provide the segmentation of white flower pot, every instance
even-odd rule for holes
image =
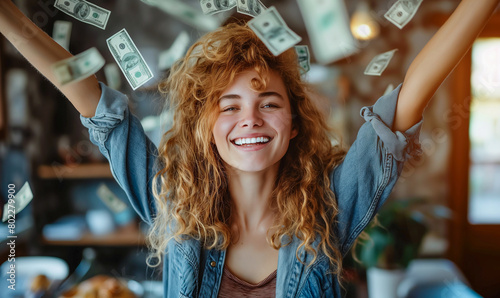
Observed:
[[[393,270],[383,269],[373,267],[367,269],[367,275],[368,297],[371,298],[397,298],[397,288],[399,284],[403,279],[405,275],[405,269],[397,269]]]

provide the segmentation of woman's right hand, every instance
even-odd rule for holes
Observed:
[[[5,36],[8,41],[12,43],[17,50],[43,75],[57,87],[71,102],[80,113],[85,117],[89,117],[93,116],[100,98],[101,92],[97,79],[93,76],[78,82],[68,84],[63,86],[57,81],[51,68],[51,65],[61,60],[72,57],[72,54],[67,51],[42,30],[38,27],[19,10],[11,0],[0,0],[0,33]]]

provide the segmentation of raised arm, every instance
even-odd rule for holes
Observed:
[[[93,116],[100,98],[101,92],[97,79],[93,76],[81,81],[62,86],[56,79],[51,69],[51,65],[58,61],[71,57],[72,55],[57,43],[49,36],[28,19],[10,0],[0,0],[0,31],[32,65],[59,89],[71,102],[80,113],[85,117],[89,117]]]
[[[426,106],[435,92],[444,80],[466,53],[494,11],[500,0],[462,0],[451,16],[424,47],[411,64],[406,74],[399,96],[393,130],[405,131],[419,121]]]

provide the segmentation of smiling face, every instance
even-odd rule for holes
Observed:
[[[275,71],[268,74],[269,79],[265,90],[255,91],[251,86],[252,79],[259,79],[257,72],[253,70],[248,70],[237,75],[232,83],[222,93],[219,99],[218,110],[219,114],[212,131],[217,150],[226,165],[241,171],[253,172],[262,171],[272,167],[279,167],[279,162],[287,151],[290,139],[297,135],[297,130],[292,128],[292,122],[290,102],[282,79]]]

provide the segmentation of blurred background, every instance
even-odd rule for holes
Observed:
[[[114,180],[106,160],[88,138],[88,131],[82,126],[76,109],[15,50],[8,41],[0,37],[0,195],[2,206],[8,202],[8,184],[14,184],[17,192],[28,181],[34,198],[16,217],[16,257],[43,256],[60,258],[68,265],[69,282],[75,283],[97,274],[105,274],[140,282],[152,298],[160,288],[161,271],[146,266],[147,249],[144,240],[145,227],[132,209],[124,193]],[[423,153],[407,163],[390,199],[395,202],[416,202],[392,210],[393,214],[404,213],[425,227],[415,255],[409,259],[447,260],[465,285],[485,297],[500,297],[500,149],[500,14],[498,10],[470,51],[438,90],[426,111],[420,139]],[[355,139],[357,131],[364,121],[359,112],[363,106],[372,105],[385,91],[402,83],[406,71],[412,60],[458,5],[458,0],[423,1],[411,21],[401,30],[384,17],[396,0],[312,1],[309,5],[322,5],[330,1],[335,10],[323,20],[337,24],[328,36],[316,35],[307,28],[313,28],[296,0],[260,0],[266,7],[275,6],[291,30],[302,38],[301,45],[308,45],[311,53],[311,70],[303,76],[315,89],[314,97],[337,134],[339,143],[347,148]],[[109,75],[102,69],[95,74],[99,80],[128,95],[130,109],[141,121],[149,137],[156,143],[172,117],[168,112],[162,113],[164,101],[155,88],[159,81],[168,75],[168,59],[175,59],[202,35],[225,23],[250,17],[239,13],[234,9],[211,16],[204,15],[198,0],[178,1],[166,0],[167,5],[152,5],[153,1],[125,0],[117,1],[101,0],[94,3],[112,12],[105,30],[83,23],[56,9],[53,0],[28,1],[18,0],[14,3],[38,26],[52,36],[55,20],[72,22],[69,50],[74,55],[96,46],[108,64],[115,62],[106,44],[106,39],[123,28],[127,30],[154,74],[154,79],[133,91],[123,76]],[[367,297],[366,266],[347,257],[347,297]],[[366,76],[363,72],[374,56],[398,48],[382,76]],[[9,254],[7,221],[0,224],[0,264],[7,260]],[[338,55],[327,61],[321,56],[321,46],[339,45]]]

